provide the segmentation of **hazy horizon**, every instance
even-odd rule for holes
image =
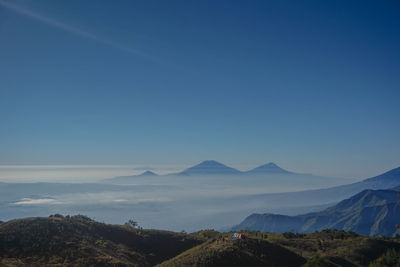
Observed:
[[[146,171],[152,171],[159,175],[165,175],[180,172],[199,163],[199,162],[192,165],[144,165],[136,164],[126,165],[72,165],[68,164],[60,165],[27,165],[23,164],[13,165],[0,165],[0,182],[96,182],[104,179],[122,176],[139,175]],[[349,175],[343,177],[337,176],[336,177],[329,175],[318,173],[314,173],[311,171],[304,172],[297,170],[283,168],[296,173],[308,174],[325,177],[346,179],[350,182],[369,178],[390,170],[389,169],[376,173],[372,173],[365,176],[359,176],[353,177]],[[261,165],[227,165],[242,171],[247,171]],[[394,166],[394,168],[399,166]]]
[[[239,221],[249,213],[271,211],[287,214],[297,214],[310,210],[319,210],[334,200],[318,202],[305,199],[290,204],[290,198],[278,205],[274,202],[257,199],[265,195],[325,188],[351,183],[357,180],[320,177],[306,174],[266,173],[245,173],[223,174],[219,173],[157,176],[126,176],[138,171],[129,166],[101,166],[97,168],[89,166],[48,166],[44,169],[39,166],[26,166],[17,168],[13,165],[10,169],[0,167],[0,182],[3,175],[8,175],[10,183],[1,184],[0,191],[4,193],[0,195],[1,219],[8,220],[20,217],[45,216],[50,213],[75,214],[84,214],[105,222],[122,224],[132,216],[145,228],[154,228],[178,231],[182,230],[193,231],[206,228],[219,228],[231,225],[233,221]],[[120,175],[124,177],[103,180]]]

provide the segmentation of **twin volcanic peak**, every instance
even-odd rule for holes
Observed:
[[[273,174],[280,174],[293,175],[297,173],[287,171],[281,168],[274,163],[269,163],[255,168],[247,171],[241,171],[237,169],[227,166],[221,163],[214,160],[206,160],[192,167],[188,168],[181,172],[169,174],[170,176],[179,175],[187,176],[194,175],[192,176],[201,175],[241,175],[266,174],[264,175]],[[133,178],[142,177],[153,177],[158,176],[158,174],[148,170],[140,174],[127,176],[121,176],[109,179],[103,180],[107,182],[118,183],[130,183]]]
[[[257,167],[248,171],[243,172],[234,168],[225,165],[221,163],[214,160],[207,160],[202,162],[179,173],[181,175],[194,175],[223,174],[227,175],[236,174],[295,174],[285,170],[281,168],[274,163],[271,162],[267,164]]]

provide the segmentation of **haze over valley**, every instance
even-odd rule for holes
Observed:
[[[301,174],[286,170],[273,163],[269,163],[247,170],[239,170],[212,160],[207,160],[196,165],[173,173],[157,174],[153,171],[140,170],[140,174],[103,179],[103,177],[84,179],[79,183],[54,183],[44,182],[28,183],[0,183],[1,199],[3,221],[21,217],[44,216],[55,213],[70,214],[84,214],[105,222],[122,224],[133,217],[144,227],[158,229],[195,231],[208,228],[223,229],[233,226],[234,222],[238,223],[249,214],[270,212],[288,215],[292,215],[321,210],[364,189],[389,188],[398,185],[396,176],[393,181],[386,181],[382,184],[361,182],[350,185],[354,180],[349,179],[314,176],[310,174]],[[51,172],[68,170],[64,167],[52,167]],[[136,170],[121,169],[125,172],[136,172]],[[36,167],[36,171],[43,172],[40,168]],[[115,167],[114,171],[122,171]],[[104,169],[97,169],[98,173]]]

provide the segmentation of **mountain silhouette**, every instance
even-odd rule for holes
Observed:
[[[250,170],[245,173],[252,174],[295,174],[280,167],[274,163],[272,162],[265,164]]]
[[[181,175],[199,175],[220,174],[239,174],[242,173],[238,170],[227,166],[221,163],[214,160],[207,160],[202,162],[179,173]]]
[[[324,229],[335,229],[355,232],[359,234],[377,236],[393,236],[396,231],[396,225],[400,220],[400,206],[396,205],[399,198],[396,190],[365,190],[345,200],[344,200],[333,206],[322,211],[295,216],[290,216],[275,214],[253,214],[249,216],[241,223],[231,230],[236,230],[240,229],[247,230],[254,230],[283,233],[284,232],[292,232],[307,233],[315,231],[320,231]]]
[[[157,176],[159,175],[151,171],[146,171],[144,172],[143,173],[138,175],[139,176]]]
[[[114,178],[112,178],[104,179],[103,181],[107,183],[130,183],[135,181],[135,178],[159,176],[159,175],[153,172],[148,170],[140,174],[135,175],[123,176],[118,176]]]

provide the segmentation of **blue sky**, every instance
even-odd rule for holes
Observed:
[[[0,164],[192,164],[205,159],[215,159],[233,166],[252,166],[272,161],[288,169],[344,177],[373,175],[400,165],[400,5],[397,1],[52,1],[0,1]]]

